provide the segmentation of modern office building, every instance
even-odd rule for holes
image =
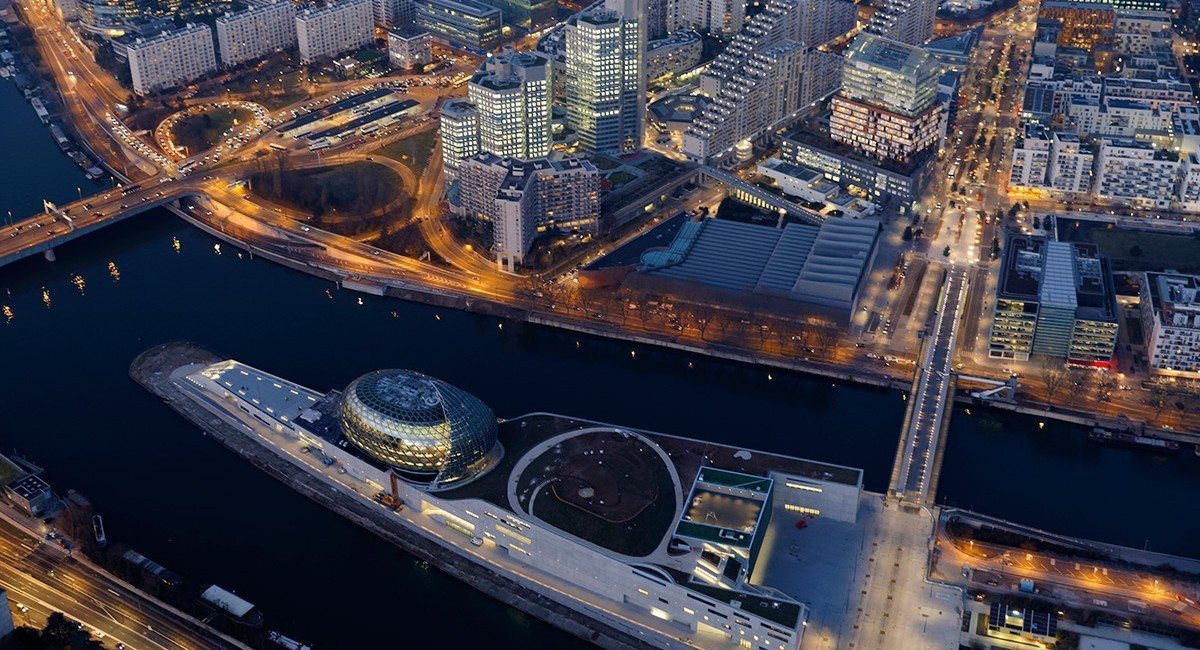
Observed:
[[[940,72],[936,59],[922,49],[869,34],[860,34],[846,51],[842,73],[842,87],[831,101],[830,136],[834,141],[845,143],[873,158],[904,161],[939,144],[944,128],[942,116],[944,105],[938,101],[938,79]]]
[[[488,4],[501,10],[503,18],[505,24],[531,30],[543,26],[553,21],[555,12],[556,4],[554,0],[486,0]]]
[[[884,0],[882,6],[878,8],[866,28],[867,32],[908,45],[919,46],[929,41],[933,35],[934,19],[939,4],[937,0]]]
[[[492,50],[499,45],[502,25],[502,13],[500,9],[476,0],[416,0],[416,22],[419,27],[430,32],[434,37],[454,46],[465,48],[477,53],[485,53]]]
[[[802,4],[796,0],[770,0],[764,8],[701,75],[700,91],[713,99],[683,136],[683,151],[689,158],[706,163],[717,163],[728,159],[738,144],[746,147],[793,120],[809,108],[811,104],[836,90],[840,79],[840,57],[807,45],[806,38],[819,38],[806,33],[806,27],[815,25],[802,14]],[[820,28],[833,32],[853,27],[853,17],[846,16],[846,24],[822,23]]]
[[[571,17],[567,22],[565,37],[565,89],[568,127],[575,132],[580,150],[589,154],[620,154],[641,148],[646,107],[646,79],[644,65],[647,40],[644,20],[645,0],[605,0],[604,4],[598,4]]]
[[[1109,261],[1094,244],[1058,242],[1039,237],[1014,236],[1009,238],[997,291],[993,322],[989,338],[989,354],[991,358],[1027,361],[1033,355],[1045,355],[1081,365],[1111,367],[1117,339],[1119,319]]]
[[[512,157],[524,160],[548,156],[552,142],[551,120],[552,86],[552,67],[549,57],[537,52],[517,52],[510,46],[506,46],[501,53],[487,57],[468,83],[468,97],[478,114],[480,151],[491,153],[501,157]]]
[[[415,8],[413,0],[372,0],[372,8],[374,20],[376,25],[385,29],[398,29],[412,26],[415,20]]]
[[[575,231],[594,235],[598,233],[600,205],[599,201],[600,179],[598,171],[590,161],[574,158],[542,158],[525,161],[484,152],[461,161],[459,169],[459,212],[493,224],[493,249],[498,265],[513,271],[529,251],[538,233],[549,231]]]
[[[442,142],[442,152],[444,172],[448,183],[458,178],[458,172],[461,161],[480,152],[480,133],[479,114],[475,107],[465,98],[446,101],[441,110],[439,134]]]
[[[1158,375],[1195,379],[1200,379],[1200,276],[1154,272],[1145,274],[1140,291],[1143,332],[1150,369]]]
[[[409,479],[439,486],[470,478],[488,469],[500,456],[497,440],[497,418],[489,408],[473,396],[448,384],[416,372],[404,370],[381,370],[359,377],[347,387],[340,404],[340,425],[347,439],[375,459],[385,463]]]
[[[189,82],[213,71],[217,68],[212,32],[206,24],[190,24],[182,28],[166,31],[148,38],[137,37],[125,42],[133,88],[136,93],[143,95]]]
[[[826,178],[855,193],[869,197],[871,201],[882,204],[894,199],[902,205],[914,200],[919,169],[913,164],[902,165],[893,161],[882,161],[870,159],[851,147],[816,136],[803,125],[784,137],[780,151],[780,157],[783,161],[822,171]]]
[[[82,27],[87,31],[111,37],[118,37],[127,33],[129,24],[143,19],[162,15],[162,6],[155,0],[79,0],[78,10]]]
[[[695,31],[672,32],[665,38],[649,41],[646,52],[645,73],[648,81],[681,74],[695,69],[701,61],[703,49],[702,39]]]
[[[244,10],[226,14],[216,19],[215,26],[218,53],[223,66],[230,67],[262,57],[273,52],[295,47],[297,43],[296,9],[289,0],[257,0]]]
[[[432,35],[427,31],[411,25],[410,26],[389,30],[387,39],[389,60],[390,67],[405,69],[419,69],[433,62],[432,47]]]
[[[1094,191],[1096,196],[1141,208],[1154,209],[1164,209],[1169,207],[1177,189],[1177,178],[1180,168],[1179,155],[1174,153],[1159,149],[1147,142],[1126,139],[1105,137],[1100,138],[1096,162]]]
[[[331,58],[339,54],[365,46],[374,41],[374,21],[371,0],[338,0],[324,6],[304,9],[296,15],[295,19],[301,62],[308,63],[324,58]]]

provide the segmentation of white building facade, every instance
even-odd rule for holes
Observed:
[[[374,38],[374,20],[371,0],[341,0],[322,7],[305,9],[296,15],[295,21],[301,61],[307,63],[337,55],[370,44]]]
[[[297,43],[295,8],[289,0],[259,0],[243,11],[226,14],[216,19],[215,25],[219,55],[223,66],[230,67],[262,57],[273,52],[295,47]]]
[[[165,32],[150,38],[139,38],[127,44],[127,53],[134,92],[144,94],[190,82],[217,69],[212,32],[207,25],[199,24],[190,24],[182,28]]]

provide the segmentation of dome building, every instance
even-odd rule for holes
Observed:
[[[435,487],[474,477],[489,469],[502,452],[497,440],[497,419],[493,412],[477,398],[449,384],[416,372],[404,370],[380,370],[362,376],[347,386],[340,405],[340,424],[346,438],[368,455],[393,467],[400,476]]]

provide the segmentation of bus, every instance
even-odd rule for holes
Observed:
[[[267,146],[272,149],[278,151],[286,151],[287,147],[283,145],[276,143],[272,143]]]
[[[327,148],[331,145],[326,139],[322,139],[312,143],[309,147],[309,151],[316,151]]]

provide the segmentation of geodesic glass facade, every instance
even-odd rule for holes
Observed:
[[[487,468],[489,455],[497,446],[497,420],[493,412],[477,398],[453,386],[419,373],[405,370],[381,370],[362,376],[347,387],[341,402],[340,417],[343,432],[350,441],[369,455],[404,472],[431,477],[433,483],[448,483],[472,476]]]

